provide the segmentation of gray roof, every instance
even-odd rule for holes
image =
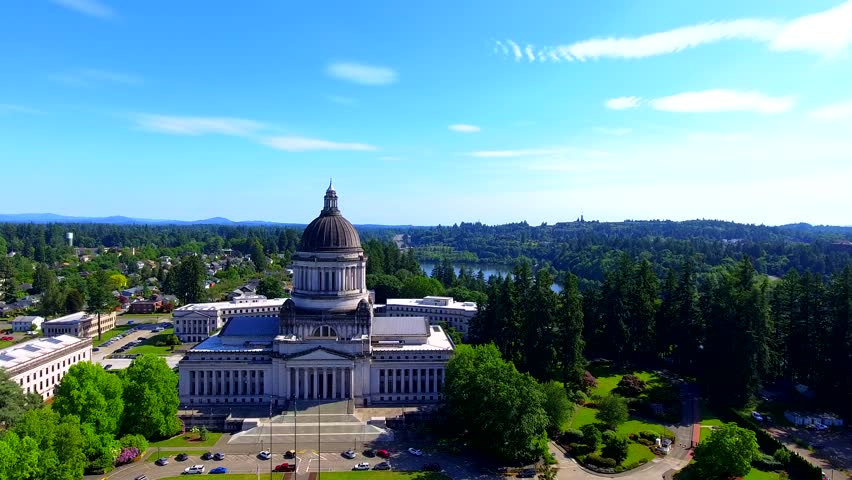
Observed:
[[[278,334],[278,325],[279,319],[276,317],[263,317],[237,316],[228,320],[219,335],[222,337],[266,337],[270,339]]]
[[[429,336],[429,322],[427,318],[423,317],[377,317],[373,318],[372,333],[375,336]]]

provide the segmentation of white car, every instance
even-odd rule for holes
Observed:
[[[348,459],[354,459],[356,456],[356,454],[354,450],[350,449],[342,453],[343,456]]]
[[[260,452],[259,452],[258,456],[259,458],[264,460],[268,460],[271,458],[271,454],[269,451],[265,450]]]
[[[408,452],[413,455],[417,456],[421,456],[423,454],[422,450],[418,449],[416,449],[412,447],[413,448],[408,448]]]
[[[188,467],[184,470],[183,474],[203,474],[206,467],[202,464],[198,464],[200,465],[195,465]]]
[[[761,414],[755,411],[752,411],[751,414],[754,419],[759,422],[763,421],[763,418]]]
[[[829,427],[823,424],[815,424],[815,426],[814,428],[819,431],[823,431],[828,430]]]
[[[354,465],[353,470],[358,471],[365,471],[370,469],[370,464],[366,462],[362,462],[364,463],[358,463],[355,467]]]

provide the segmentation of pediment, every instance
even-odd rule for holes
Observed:
[[[290,360],[307,361],[317,361],[340,360],[350,360],[353,358],[346,354],[329,350],[322,348],[317,348],[295,353],[286,357]]]

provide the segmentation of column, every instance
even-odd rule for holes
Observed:
[[[414,393],[413,376],[413,369],[408,369],[409,376],[408,380],[409,388],[409,393]]]
[[[331,379],[332,387],[331,398],[336,400],[338,398],[337,395],[337,377],[336,373],[337,371],[337,367],[335,367],[331,369]]]
[[[350,367],[349,371],[350,385],[350,392],[349,397],[350,399],[354,399],[354,382],[355,384],[354,375],[354,369]]]
[[[300,384],[299,379],[300,381],[299,374],[300,373],[299,369],[290,369],[293,371],[294,381],[294,398],[299,399],[300,397]]]
[[[310,370],[312,386],[313,387],[311,399],[315,399],[318,398],[317,395],[318,391],[317,372],[316,368],[311,368]]]
[[[421,369],[417,368],[412,370],[415,375],[416,375],[416,379],[414,382],[414,388],[413,393],[420,393],[420,370]]]
[[[198,371],[194,371],[195,375],[194,376],[195,389],[194,390],[195,395],[199,395],[201,394],[200,385],[200,372]]]

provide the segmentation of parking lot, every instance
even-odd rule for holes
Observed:
[[[93,352],[92,356],[93,362],[98,363],[105,367],[109,366],[109,369],[120,369],[127,368],[133,360],[129,358],[106,358],[110,355],[124,353],[123,348],[132,346],[143,339],[156,335],[155,329],[161,328],[171,325],[165,317],[163,323],[144,323],[135,325],[124,333],[109,340],[105,343],[98,343],[97,338],[93,338]],[[170,367],[174,368],[182,357],[181,353],[166,357],[166,360]]]

